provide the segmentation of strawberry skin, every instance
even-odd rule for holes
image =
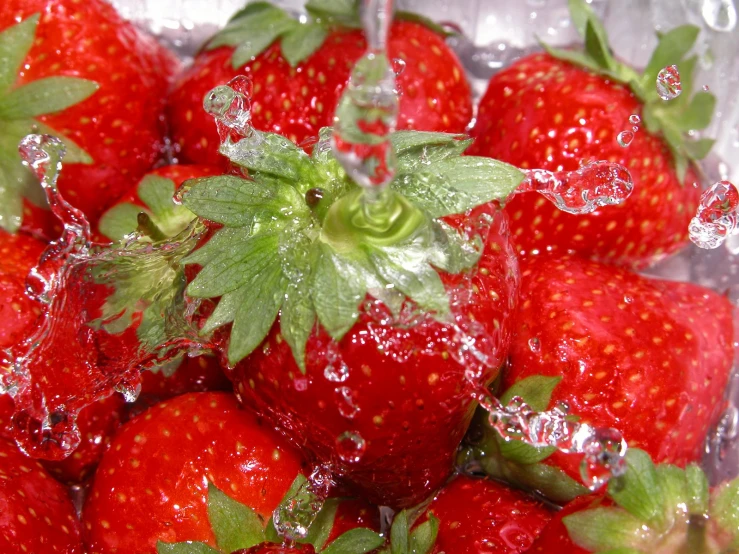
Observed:
[[[573,543],[562,520],[567,516],[577,512],[611,504],[610,502],[603,502],[603,497],[584,496],[576,499],[567,504],[544,528],[535,542],[526,552],[530,554],[586,554],[590,552]]]
[[[224,164],[224,158],[218,154],[219,139],[212,117],[203,110],[203,98],[213,87],[226,83],[238,75],[247,75],[254,84],[252,100],[252,124],[258,129],[282,134],[298,144],[318,134],[319,128],[332,125],[334,109],[348,80],[351,68],[366,50],[366,42],[361,32],[356,30],[337,29],[330,32],[323,44],[306,60],[293,69],[282,56],[279,43],[274,44],[243,67],[234,70],[231,64],[232,48],[224,47],[198,54],[193,65],[177,78],[168,106],[168,117],[174,141],[179,145],[182,160],[193,163]],[[420,24],[398,20],[391,28],[388,47],[390,57],[405,60],[406,67],[397,80],[401,92],[398,129],[413,129],[459,133],[464,131],[472,115],[470,89],[459,61],[445,44],[442,37]]]
[[[631,130],[630,115],[642,115],[642,106],[626,87],[546,54],[535,54],[519,61],[494,76],[481,102],[476,124],[471,134],[476,139],[469,153],[493,157],[526,169],[540,168],[552,171],[576,171],[581,161],[593,159],[617,163],[629,169],[634,183],[634,193],[621,205],[603,207],[588,215],[573,215],[562,212],[539,195],[525,194],[514,196],[505,207],[511,217],[511,227],[519,252],[528,255],[544,252],[565,253],[573,251],[585,256],[621,265],[641,267],[654,262],[678,250],[688,243],[688,225],[698,206],[700,195],[699,180],[691,168],[682,184],[672,166],[672,157],[665,143],[645,129],[639,129],[628,148],[621,147],[616,140],[620,131]]]
[[[12,235],[0,228],[0,348],[5,348],[12,345],[22,338],[24,334],[37,318],[40,313],[38,304],[25,294],[25,282],[28,272],[36,265],[45,247],[42,242],[26,235]]]
[[[14,85],[19,86],[47,77],[69,76],[91,80],[98,84],[98,90],[87,99],[60,112],[40,115],[37,119],[76,143],[92,157],[93,164],[67,163],[59,180],[59,187],[67,200],[83,211],[92,222],[118,197],[159,158],[163,144],[163,110],[170,77],[179,64],[175,56],[120,17],[110,5],[100,0],[81,2],[73,0],[7,0],[0,15],[0,31],[41,12],[34,42]],[[26,201],[23,227],[37,233],[54,236],[58,225],[50,213]]]
[[[64,487],[53,479],[39,463],[24,456],[13,443],[0,438],[0,524],[0,550],[5,554],[40,553],[82,554],[83,550],[80,540],[80,525],[73,505]]]
[[[302,469],[301,460],[282,440],[248,413],[239,408],[233,396],[223,393],[192,393],[158,404],[125,425],[113,441],[100,464],[83,512],[85,543],[91,552],[119,552],[156,553],[156,542],[202,541],[216,547],[208,519],[206,503],[209,481],[238,501],[250,507],[266,521]]]
[[[321,460],[332,464],[359,490],[359,495],[378,505],[405,507],[417,504],[442,485],[452,471],[454,454],[467,428],[474,409],[472,380],[465,378],[465,365],[455,361],[450,327],[434,321],[427,321],[411,327],[381,323],[393,319],[383,304],[376,303],[372,313],[365,310],[357,322],[336,345],[323,329],[309,337],[306,352],[306,373],[302,374],[276,324],[262,346],[234,368],[230,374],[240,400],[269,417]],[[505,237],[506,221],[499,216],[495,220],[477,273],[468,284],[464,275],[443,275],[442,279],[451,295],[467,311],[464,316],[482,324],[484,336],[491,338],[487,345],[479,344],[492,358],[502,362],[510,340],[510,314],[516,295],[518,280],[507,270],[516,261]],[[341,460],[343,446],[336,441],[346,432],[354,433],[364,441],[365,449],[356,461]],[[344,378],[331,377],[327,372],[332,348],[336,348],[347,367]],[[487,367],[479,382],[487,383],[496,377],[497,366]],[[474,297],[466,300],[458,285],[472,288]],[[455,223],[460,226],[465,218],[457,217]]]
[[[430,504],[429,511],[439,519],[439,529],[433,554],[451,553],[460,554],[483,554],[489,552],[500,554],[520,554],[527,551],[541,531],[552,518],[552,513],[540,502],[525,494],[488,479],[481,479],[460,475],[443,488]]]
[[[538,375],[562,377],[551,398],[552,403],[566,401],[572,414],[595,426],[619,428],[629,446],[646,450],[657,463],[666,462],[682,465],[701,458],[704,435],[721,410],[721,402],[733,359],[732,305],[723,297],[697,285],[648,279],[625,270],[573,257],[540,257],[523,264],[518,330],[511,346],[509,367],[504,375],[502,390],[527,377]],[[573,476],[578,476],[574,457],[556,453],[546,462],[559,465]]]

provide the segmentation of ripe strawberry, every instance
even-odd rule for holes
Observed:
[[[691,465],[684,469],[665,464],[655,466],[645,452],[633,448],[626,455],[627,469],[622,477],[610,481],[606,497],[584,497],[573,502],[557,515],[528,552],[554,554],[584,554],[592,552],[610,553],[615,552],[642,554],[657,552],[698,552],[715,554],[735,551],[739,533],[737,518],[739,514],[739,480],[724,483],[710,491],[707,477],[697,465]]]
[[[0,438],[0,504],[2,511],[0,518],[0,551],[7,554],[38,553],[82,554],[83,550],[80,540],[80,526],[74,507],[64,487],[53,479],[39,463],[24,456],[13,443]]]
[[[332,124],[335,107],[349,77],[351,69],[368,47],[359,29],[358,3],[348,1],[338,8],[336,3],[312,0],[305,6],[312,18],[308,23],[301,24],[276,7],[264,3],[250,4],[235,15],[227,26],[213,38],[196,58],[192,66],[179,76],[169,100],[169,120],[174,141],[181,149],[181,159],[191,163],[223,164],[223,159],[218,154],[219,138],[212,119],[203,109],[203,98],[213,87],[227,83],[236,76],[246,74],[254,84],[251,105],[252,124],[258,129],[278,133],[298,144],[318,134],[319,128]],[[398,128],[462,133],[472,116],[470,89],[457,56],[446,46],[437,26],[400,12],[390,31],[388,50],[390,57],[402,60],[405,68],[398,78],[398,87],[402,91]]]
[[[506,403],[512,396],[521,396],[539,410],[564,401],[571,413],[592,426],[619,429],[629,446],[644,449],[657,461],[681,465],[701,459],[705,434],[722,409],[722,396],[733,361],[732,305],[722,296],[693,284],[648,279],[621,269],[571,257],[550,257],[535,258],[523,265],[518,331],[511,345],[509,364],[501,384]],[[498,478],[509,478],[551,495],[560,502],[587,491],[552,468],[559,468],[579,482],[576,457],[551,450],[513,449],[500,443],[492,431],[476,446],[494,459],[485,467]],[[510,462],[527,465],[525,470]]]
[[[6,183],[0,202],[0,226],[13,232],[23,223],[23,228],[48,237],[59,234],[51,226],[57,223],[45,208],[45,198],[33,176],[21,164],[17,150],[20,139],[33,131],[60,135],[67,147],[67,165],[58,185],[68,201],[82,210],[93,223],[105,209],[159,158],[163,142],[162,111],[169,78],[178,66],[177,59],[148,37],[120,18],[111,6],[101,0],[78,2],[74,0],[5,0],[0,15],[0,42],[7,59],[0,71],[0,119],[3,123],[3,140],[0,144],[0,179]]]
[[[33,267],[37,265],[45,246],[42,242],[25,235],[11,235],[0,228],[0,348],[7,348],[20,340],[28,329],[35,321],[40,313],[39,305],[25,294],[25,286],[26,276]]]
[[[526,552],[553,515],[540,501],[489,479],[479,479],[461,475],[446,485],[429,506],[429,513],[439,519],[439,528],[433,553],[478,554],[493,552],[501,554],[518,554]]]
[[[118,241],[139,228],[138,216],[142,211],[149,216],[147,232],[156,233],[157,239],[174,237],[183,231],[196,218],[193,213],[173,200],[174,193],[186,180],[219,174],[220,170],[206,166],[169,165],[148,173],[135,188],[122,197],[117,203],[102,215],[99,226],[101,234],[107,239]],[[188,392],[230,389],[229,383],[215,356],[182,356],[142,374],[142,393],[162,399]]]
[[[262,532],[264,524],[302,470],[302,462],[292,449],[248,413],[239,408],[232,396],[221,393],[192,393],[163,402],[126,424],[112,442],[98,469],[83,512],[85,543],[91,552],[156,552],[157,542],[202,541],[214,547],[222,539],[211,528],[209,521],[208,494],[209,485],[222,492],[219,496],[224,504],[236,501],[249,507],[243,529],[243,534]]]
[[[584,0],[571,0],[572,19],[583,36],[587,33],[587,52],[550,50],[521,59],[493,77],[479,107],[471,153],[493,157],[523,168],[540,168],[553,171],[576,170],[581,162],[593,159],[619,163],[631,172],[635,192],[619,206],[601,208],[588,215],[574,215],[561,212],[550,203],[531,194],[515,196],[506,206],[519,252],[528,256],[547,251],[562,254],[572,251],[597,259],[628,266],[645,266],[671,254],[688,243],[688,225],[699,203],[701,183],[689,163],[706,155],[713,142],[707,139],[692,142],[682,137],[684,132],[703,129],[709,125],[715,100],[709,92],[689,93],[696,58],[683,59],[694,43],[700,29],[692,26],[678,27],[663,36],[643,75],[617,62],[610,53],[603,28]],[[679,65],[683,94],[667,103],[658,96],[654,83],[661,68],[673,64]],[[621,146],[617,140],[622,131],[634,135],[627,149]],[[633,118],[644,126],[632,134]]]

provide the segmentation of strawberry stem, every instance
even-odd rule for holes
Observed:
[[[152,241],[157,242],[165,240],[169,237],[156,225],[148,214],[142,211],[137,215],[138,231],[152,239]]]

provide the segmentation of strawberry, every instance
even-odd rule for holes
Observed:
[[[0,348],[7,348],[21,339],[37,318],[41,312],[37,303],[25,294],[25,282],[27,274],[36,265],[44,249],[44,243],[25,235],[11,235],[0,228]]]
[[[538,411],[564,402],[572,415],[593,426],[618,429],[630,447],[642,448],[658,462],[681,465],[701,459],[705,434],[722,409],[723,392],[734,360],[732,306],[723,296],[693,284],[649,279],[615,267],[571,257],[550,257],[535,258],[523,265],[518,330],[511,346],[509,364],[502,377],[503,403],[519,395]],[[478,438],[478,455],[485,451],[483,467],[493,475],[536,488],[559,502],[587,492],[580,486],[575,457],[547,449],[539,450],[500,441],[491,429]],[[563,477],[557,468],[564,470],[569,477]]]
[[[231,322],[229,341],[223,347],[234,370],[229,371],[240,400],[265,415],[318,458],[354,484],[359,494],[378,504],[402,507],[416,504],[444,482],[452,470],[454,453],[473,413],[473,393],[496,376],[509,342],[509,318],[516,296],[515,258],[507,243],[505,219],[489,204],[465,216],[446,217],[465,212],[487,199],[499,199],[521,182],[521,172],[492,160],[459,155],[468,144],[453,135],[403,131],[392,135],[399,167],[384,208],[391,214],[392,226],[363,219],[361,189],[348,181],[323,138],[310,157],[281,136],[254,131],[255,142],[275,145],[260,155],[234,156],[233,160],[245,166],[254,182],[230,175],[190,182],[182,203],[200,216],[223,225],[204,246],[189,255],[186,262],[204,267],[186,290],[192,298],[222,298],[201,331],[204,335]]]
[[[683,59],[696,40],[699,28],[685,25],[664,34],[643,75],[615,60],[608,47],[604,29],[584,0],[569,0],[574,24],[586,39],[586,52],[552,50],[523,58],[493,77],[481,102],[472,136],[476,139],[470,153],[490,156],[524,168],[540,168],[553,171],[575,171],[581,162],[593,159],[619,163],[631,172],[635,192],[618,207],[604,207],[584,216],[562,213],[542,198],[531,195],[516,195],[507,205],[518,251],[526,256],[548,251],[563,254],[573,251],[585,256],[622,265],[640,267],[653,263],[688,244],[688,225],[699,203],[701,185],[691,163],[707,154],[713,140],[688,141],[682,133],[707,128],[716,99],[704,90],[690,97],[689,93],[696,57]],[[655,85],[659,71],[672,64],[679,65],[683,92],[678,98],[666,102],[659,97]],[[634,136],[627,148],[621,147],[617,138],[622,131]],[[634,121],[644,125],[633,133]]]
[[[0,504],[2,511],[0,518],[0,551],[7,554],[38,553],[82,554],[83,550],[80,540],[80,525],[73,505],[64,487],[53,479],[39,463],[24,456],[13,443],[0,438]]]
[[[711,490],[706,476],[698,466],[692,464],[683,469],[667,464],[655,465],[644,451],[633,449],[626,454],[627,467],[625,475],[609,482],[607,497],[577,499],[556,516],[528,552],[554,554],[583,554],[592,552],[642,554],[657,552],[688,552],[717,554],[721,552],[734,552],[739,538],[739,480],[724,483]]]
[[[235,14],[227,26],[209,41],[190,67],[178,77],[169,100],[168,113],[174,142],[179,146],[182,159],[194,163],[219,164],[224,161],[218,154],[219,138],[211,118],[203,109],[203,99],[211,89],[244,74],[252,81],[251,116],[255,128],[282,134],[298,144],[318,134],[320,128],[331,124],[335,107],[349,77],[352,66],[366,50],[367,44],[359,28],[358,2],[334,2],[323,0],[310,0],[306,6],[311,19],[302,25],[280,9],[265,2],[251,3]],[[462,133],[472,116],[470,89],[459,60],[446,45],[438,27],[420,17],[398,12],[390,32],[388,56],[404,61],[405,70],[398,76],[398,87],[402,91],[398,128]]]
[[[207,166],[170,165],[155,170],[147,174],[136,187],[125,195],[101,217],[99,226],[101,234],[107,239],[118,241],[139,228],[139,214],[143,212],[149,217],[147,232],[154,232],[158,239],[174,237],[186,229],[195,217],[193,213],[173,200],[174,193],[186,180],[219,174],[220,170]],[[183,356],[142,374],[142,393],[163,399],[185,393],[212,390],[224,390],[230,387],[217,359],[212,356]]]
[[[5,0],[0,15],[0,45],[7,58],[0,72],[0,117],[3,127],[3,140],[0,144],[0,191],[0,225],[8,231],[24,228],[47,237],[58,235],[41,190],[31,173],[22,166],[17,151],[20,139],[32,131],[61,135],[67,148],[67,167],[58,184],[68,200],[95,222],[101,213],[153,164],[160,155],[163,144],[162,111],[170,76],[179,64],[176,58],[157,43],[120,18],[111,6],[101,0],[78,2],[74,0]]]
[[[223,540],[236,540],[230,533],[241,533],[245,536],[262,536],[264,524],[302,470],[302,462],[290,447],[248,413],[240,409],[231,395],[220,393],[191,393],[161,403],[124,425],[111,444],[98,468],[83,513],[85,543],[91,552],[156,552],[158,541],[169,543],[188,540],[203,542],[214,547]],[[212,530],[208,517],[212,512],[208,504],[209,488],[225,506],[216,515],[227,515],[233,501],[245,504],[240,510],[243,528],[227,528],[222,537],[220,526]]]
[[[439,527],[432,553],[479,554],[492,551],[501,554],[519,554],[527,551],[538,535],[552,517],[552,513],[540,501],[489,479],[481,479],[460,475],[446,485],[430,504],[428,513],[439,519]]]

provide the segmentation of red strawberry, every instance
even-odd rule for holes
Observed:
[[[217,154],[219,139],[212,117],[203,110],[203,99],[212,88],[227,83],[236,76],[246,74],[253,83],[251,108],[252,123],[258,129],[278,133],[299,144],[308,138],[317,136],[320,128],[332,124],[334,109],[349,77],[351,69],[368,47],[358,27],[357,3],[349,2],[340,8],[346,12],[321,12],[321,2],[310,2],[306,7],[314,18],[306,24],[300,24],[277,7],[249,5],[234,16],[226,28],[214,37],[196,58],[193,65],[179,76],[169,101],[169,118],[174,140],[180,147],[183,160],[196,163],[223,164],[223,159]],[[405,68],[398,78],[398,87],[402,91],[398,128],[463,133],[472,115],[470,89],[459,61],[432,24],[400,20],[400,13],[391,29],[388,47],[389,56],[403,60]]]
[[[627,167],[633,177],[634,193],[618,207],[605,207],[585,216],[563,213],[545,199],[530,194],[515,196],[507,205],[518,250],[526,256],[548,251],[563,254],[570,251],[619,265],[645,266],[674,252],[688,243],[688,224],[695,213],[700,197],[700,185],[697,175],[687,164],[706,155],[713,141],[707,140],[692,142],[683,139],[682,132],[708,127],[715,99],[709,92],[699,92],[691,98],[689,93],[695,58],[683,59],[697,37],[698,27],[684,26],[665,34],[643,76],[617,62],[608,51],[604,30],[584,0],[570,2],[576,27],[594,34],[587,53],[554,50],[524,58],[494,76],[480,104],[473,137],[472,153],[494,157],[522,168],[540,168],[552,171],[575,171],[583,160],[606,160]],[[665,65],[679,64],[684,93],[667,103],[658,96],[655,86],[656,75]],[[622,131],[634,135],[626,149],[617,140]],[[631,132],[640,117],[643,128]]]
[[[0,524],[0,550],[5,554],[40,553],[82,554],[83,550],[80,540],[80,526],[74,507],[64,487],[53,479],[39,463],[22,455],[13,443],[0,438]]]
[[[433,553],[480,554],[491,552],[498,554],[519,554],[527,551],[536,538],[552,517],[552,513],[540,502],[525,494],[488,479],[478,479],[460,475],[444,487],[431,503],[429,510],[440,522]]]
[[[723,297],[697,285],[648,279],[621,269],[572,257],[539,257],[522,266],[522,281],[518,330],[511,346],[509,365],[503,376],[504,402],[514,395],[528,399],[536,410],[564,401],[572,414],[593,426],[619,429],[629,446],[644,449],[657,461],[683,465],[701,459],[705,434],[722,409],[722,395],[733,361],[732,305]],[[503,457],[527,464],[539,462],[562,469],[579,482],[576,457],[551,451],[515,452],[511,455],[504,448]],[[527,472],[497,464],[500,460],[490,463],[491,472],[501,478],[512,478],[546,492],[551,483],[540,472],[552,471],[532,464]],[[556,493],[555,500],[565,500],[583,492],[573,485]],[[498,448],[488,440],[480,447],[490,452]]]
[[[67,145],[67,164],[58,184],[67,200],[81,209],[93,223],[104,210],[150,167],[160,155],[163,144],[162,111],[169,77],[179,66],[176,58],[130,24],[121,19],[111,6],[101,0],[78,2],[74,0],[6,0],[0,13],[0,41],[10,50],[0,78],[0,118],[3,122],[3,141],[0,146],[4,161],[0,165],[0,174],[8,184],[0,200],[1,224],[5,229],[14,230],[20,226],[22,215],[24,228],[48,236],[59,235],[50,228],[56,223],[45,209],[45,199],[33,177],[21,164],[17,151],[19,140],[30,132],[45,132],[61,136]]]
[[[25,294],[25,286],[26,276],[33,267],[37,265],[45,246],[42,242],[25,235],[11,235],[0,228],[0,348],[6,348],[19,341],[41,313],[38,304]]]
[[[111,444],[98,469],[83,514],[85,541],[89,550],[96,552],[156,552],[157,541],[169,543],[188,540],[201,541],[215,547],[216,539],[209,523],[207,499],[209,483],[231,499],[249,506],[250,524],[258,524],[260,533],[266,521],[302,470],[300,458],[280,439],[248,413],[239,408],[232,396],[221,393],[195,393],[181,396],[153,407],[124,426]]]
[[[624,552],[642,553],[663,552],[699,552],[714,553],[735,551],[739,533],[737,518],[739,514],[739,480],[724,483],[710,491],[707,477],[697,465],[690,465],[684,470],[668,464],[654,465],[646,453],[633,448],[626,455],[626,473],[621,477],[612,479],[608,487],[607,496],[579,498],[570,504],[555,517],[528,552],[552,554],[574,554]]]

